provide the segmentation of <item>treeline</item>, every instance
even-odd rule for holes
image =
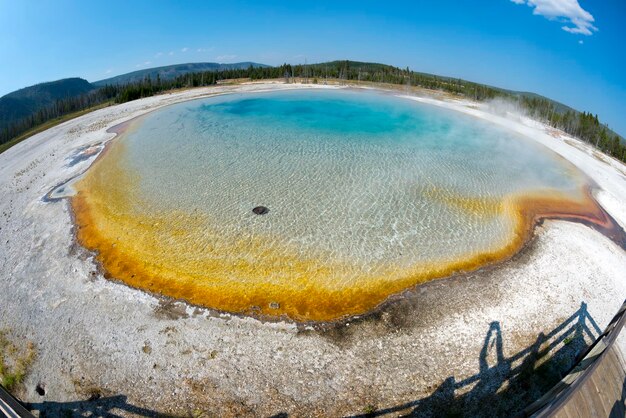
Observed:
[[[152,79],[146,78],[141,82],[129,85],[121,86],[116,101],[120,103],[154,95],[167,90],[213,85],[222,80],[242,79],[259,80],[284,78],[286,82],[292,82],[319,83],[325,80],[333,80],[356,81],[409,85],[445,91],[466,96],[476,100],[485,100],[502,95],[502,91],[491,87],[458,79],[452,79],[424,74],[380,64],[360,63],[348,61],[336,61],[324,64],[296,65],[285,64],[277,67],[254,67],[186,74],[171,80]]]
[[[562,111],[558,111],[554,103],[542,98],[536,98],[522,97],[518,99],[523,108],[526,109],[530,116],[535,119],[540,120],[555,128],[560,129],[573,136],[593,145],[605,153],[614,157],[626,163],[626,145],[617,134],[609,130],[604,124],[600,123],[598,116],[585,112],[579,112],[571,110]]]
[[[440,77],[429,74],[425,74],[412,71],[408,68],[402,69],[382,64],[354,62],[350,61],[335,61],[322,64],[287,66],[285,74],[292,74],[293,77],[302,78],[314,83],[327,78],[351,81],[359,81],[413,86],[459,94],[475,100],[487,100],[501,95],[502,91],[485,85],[446,77]]]
[[[480,101],[488,100],[498,97],[516,102],[531,116],[592,144],[604,152],[626,162],[626,145],[594,116],[588,113],[559,109],[551,100],[508,91],[459,79],[431,75],[381,64],[346,61],[335,61],[321,64],[301,65],[286,64],[274,67],[254,67],[193,73],[181,75],[173,79],[146,78],[140,82],[124,85],[108,85],[99,89],[95,92],[75,98],[58,101],[55,105],[40,111],[36,114],[4,129],[0,134],[0,144],[48,120],[112,100],[121,103],[155,95],[170,90],[214,85],[223,80],[242,79],[260,80],[267,79],[283,79],[287,82],[321,83],[330,80],[382,83],[410,86],[442,91]]]

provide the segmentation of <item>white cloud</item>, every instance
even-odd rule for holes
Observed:
[[[163,54],[163,52],[159,52],[155,54],[155,58],[158,58],[162,56]]]
[[[143,65],[149,65],[153,62],[150,61],[145,61]]]
[[[215,49],[213,48],[215,47],[210,47],[206,48],[199,48],[198,47],[197,52],[201,53],[202,52],[209,52]]]
[[[532,14],[543,16],[548,19],[566,22],[562,29],[570,33],[576,34],[589,35],[598,30],[594,25],[595,19],[590,13],[582,8],[577,0],[510,0],[517,4],[525,4],[534,9]]]
[[[168,54],[169,56],[173,56],[174,54],[173,50],[172,52],[171,50]]]
[[[218,57],[217,55],[215,59],[218,61],[228,61],[233,59],[237,57],[237,55],[219,55]]]
[[[107,69],[105,72],[105,74],[110,74],[112,71],[112,69]]]
[[[181,49],[181,53],[182,51],[183,53],[188,51],[190,49],[187,47],[185,47]]]

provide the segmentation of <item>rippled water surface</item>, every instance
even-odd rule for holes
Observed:
[[[271,315],[273,310],[298,318],[326,319],[363,310],[367,302],[349,302],[368,297],[378,303],[388,294],[427,279],[432,272],[476,255],[494,253],[509,245],[519,231],[519,209],[514,202],[518,197],[552,195],[579,200],[584,179],[573,167],[536,143],[472,117],[380,93],[340,90],[301,90],[293,91],[225,95],[168,106],[139,119],[90,170],[82,185],[81,213],[89,213],[91,241],[84,236],[85,245],[97,249],[116,247],[108,263],[117,263],[118,275],[133,275],[132,285],[161,288],[168,295],[168,281],[178,281],[173,294],[210,307],[236,311],[256,309]],[[267,215],[255,215],[251,210],[260,204],[270,209]],[[327,315],[311,313],[326,310],[338,311]]]

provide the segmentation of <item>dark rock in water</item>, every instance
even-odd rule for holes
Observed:
[[[268,213],[269,211],[269,209],[267,207],[263,206],[258,206],[252,209],[253,213],[257,214],[258,215],[263,215]]]

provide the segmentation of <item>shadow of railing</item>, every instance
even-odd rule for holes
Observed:
[[[458,381],[453,375],[445,379],[430,396],[395,406],[353,416],[354,418],[378,417],[392,414],[396,415],[420,417],[509,417],[521,414],[525,407],[543,395],[574,367],[589,344],[595,340],[602,332],[587,310],[587,305],[583,302],[578,310],[547,334],[540,333],[532,344],[509,357],[504,355],[504,343],[500,323],[496,320],[489,325],[478,360],[478,372],[472,376]]]
[[[113,418],[130,416],[141,417],[167,417],[168,415],[145,408],[129,404],[125,395],[115,395],[115,396],[92,398],[83,401],[57,402],[46,401],[39,403],[30,403],[25,406],[31,411],[38,411],[40,417],[102,417]]]

